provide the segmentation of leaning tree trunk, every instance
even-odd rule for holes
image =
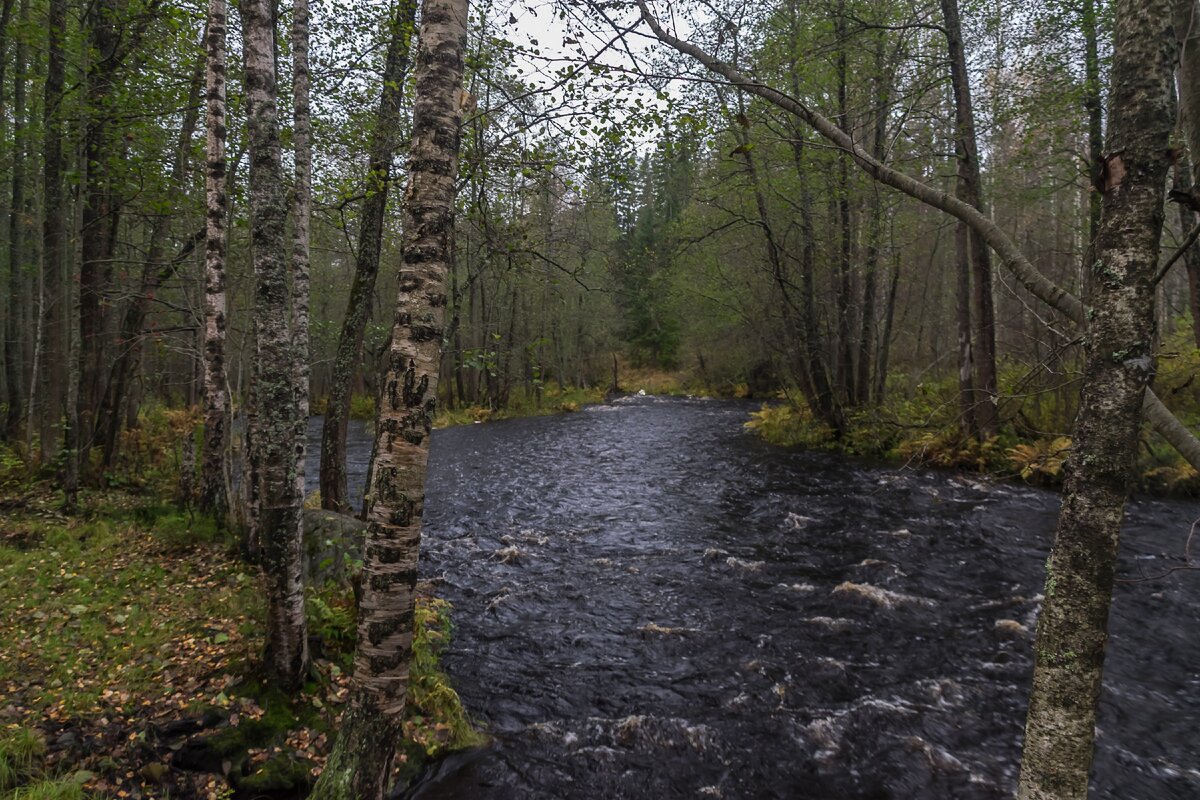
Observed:
[[[229,461],[231,406],[225,363],[226,318],[225,274],[228,204],[226,188],[227,165],[226,70],[227,14],[226,0],[209,0],[206,42],[206,207],[203,374],[204,439],[202,449],[199,506],[201,511],[212,514],[222,525],[229,514]]]
[[[302,578],[302,498],[297,491],[296,466],[297,396],[292,384],[294,343],[291,337],[291,300],[287,276],[286,237],[287,195],[282,167],[275,67],[276,44],[271,0],[248,0],[241,5],[250,168],[251,241],[254,255],[257,383],[254,388],[259,423],[254,444],[260,456],[260,542],[263,568],[267,579],[267,633],[265,667],[271,682],[290,689],[301,685],[309,664]]]
[[[323,508],[349,514],[346,469],[346,441],[354,375],[359,359],[378,272],[389,184],[400,125],[399,113],[415,20],[416,0],[398,0],[391,28],[379,107],[371,139],[365,199],[363,205],[357,247],[355,273],[335,359],[322,435],[322,449],[320,465],[320,491]]]
[[[363,595],[360,603],[353,689],[336,746],[311,797],[320,799],[379,800],[386,792],[407,694],[415,590],[429,440],[436,403],[443,334],[447,275],[453,259],[452,235],[460,130],[464,101],[462,83],[468,0],[424,0],[417,62],[409,185],[406,193],[400,286],[387,373],[380,399],[376,462],[363,571]]]
[[[1140,431],[1144,394],[1153,375],[1154,292],[1159,242],[1164,218],[1163,191],[1170,163],[1169,144],[1175,121],[1172,94],[1175,43],[1169,32],[1170,0],[1122,0],[1116,4],[1111,103],[1101,221],[1091,270],[1083,384],[1055,542],[1050,558],[1035,647],[1035,663],[1018,797],[1022,800],[1083,800],[1087,794],[1120,528]]]

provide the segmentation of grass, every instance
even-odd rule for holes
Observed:
[[[256,680],[264,629],[264,587],[256,569],[238,560],[233,546],[209,521],[124,491],[88,492],[80,516],[64,517],[50,485],[25,486],[0,501],[6,508],[0,543],[0,697],[0,800],[130,796],[206,798],[229,792],[221,774],[179,772],[153,732],[178,721],[216,714],[216,730],[197,735],[227,736],[231,761],[244,764],[261,778],[278,758],[317,770],[327,755],[348,693],[355,627],[353,597],[349,587],[328,586],[309,597],[310,623],[325,645],[315,656],[312,679],[302,692],[289,698],[263,688]],[[413,765],[441,752],[481,741],[437,661],[450,632],[449,605],[428,596],[422,598],[415,620],[413,684],[404,756]]]
[[[469,406],[452,409],[440,408],[434,426],[440,428],[519,417],[542,416],[579,411],[585,405],[603,402],[605,392],[598,388],[561,387],[552,383],[543,388],[540,398],[517,394],[512,396],[508,405],[497,410],[478,406]]]
[[[67,778],[56,780],[42,780],[24,785],[5,795],[0,795],[5,800],[83,800],[87,796],[84,790],[85,776],[72,776]]]

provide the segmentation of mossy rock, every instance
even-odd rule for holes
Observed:
[[[234,779],[234,785],[239,797],[269,797],[276,798],[305,797],[311,789],[314,781],[312,771],[315,765],[311,761],[288,754],[280,754],[263,763],[259,768],[249,775]]]

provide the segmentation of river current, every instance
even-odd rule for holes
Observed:
[[[492,746],[442,760],[408,796],[416,798],[859,798],[1008,799],[1015,789],[1030,672],[1032,633],[1059,498],[1052,493],[972,476],[868,466],[834,455],[778,449],[759,442],[742,428],[752,404],[634,396],[565,416],[515,420],[436,431],[432,448],[421,571],[454,606],[455,635],[443,662],[468,710],[495,737]],[[1128,507],[1112,621],[1091,796],[1127,800],[1200,798],[1200,574],[1185,571],[1154,577],[1183,563],[1185,539],[1200,510],[1195,503],[1136,500]],[[360,493],[371,441],[361,427],[351,428],[351,491]],[[309,433],[319,453],[320,418]]]

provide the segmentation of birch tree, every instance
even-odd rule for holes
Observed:
[[[1018,797],[1022,800],[1082,800],[1087,794],[1120,529],[1141,426],[1144,395],[1154,373],[1155,287],[1160,239],[1164,218],[1163,190],[1172,158],[1168,148],[1175,120],[1172,84],[1176,50],[1168,0],[1120,0],[1115,7],[1115,35],[1108,136],[1103,178],[1101,219],[1088,286],[1084,376],[1054,547],[1047,568],[1045,596],[1038,622],[1034,672]]]
[[[310,269],[309,256],[312,195],[312,135],[310,102],[311,82],[309,67],[309,0],[294,0],[291,39],[293,75],[293,114],[294,176],[292,196],[292,240],[291,263],[292,291],[291,303],[292,371],[293,390],[295,394],[294,441],[294,478],[296,495],[303,504],[305,488],[305,465],[307,450],[307,428],[309,413],[309,313]]]
[[[206,118],[206,206],[203,380],[204,436],[201,466],[200,509],[222,520],[228,515],[227,453],[229,448],[230,401],[225,366],[226,302],[225,285],[226,224],[228,212],[228,199],[225,188],[227,166],[225,149],[227,136],[226,105],[226,63],[227,9],[225,0],[209,0],[206,39]]]
[[[278,685],[290,688],[300,685],[309,665],[302,579],[302,496],[297,492],[296,447],[298,405],[292,379],[295,365],[286,240],[287,193],[283,176],[277,104],[276,49],[273,9],[270,0],[249,0],[241,5],[245,63],[244,70],[250,162],[251,241],[255,276],[255,400],[258,411],[258,429],[252,445],[257,448],[259,460],[258,488],[261,500],[258,525],[263,567],[267,585],[267,626],[265,664],[268,675]]]
[[[406,701],[413,631],[413,614],[427,461],[439,379],[446,299],[446,280],[453,261],[452,235],[461,123],[465,98],[462,87],[468,13],[467,0],[424,0],[418,51],[408,189],[404,201],[404,226],[398,299],[377,427],[377,461],[374,471],[364,563],[352,692],[335,748],[311,797],[324,799],[379,800],[385,795]]]

